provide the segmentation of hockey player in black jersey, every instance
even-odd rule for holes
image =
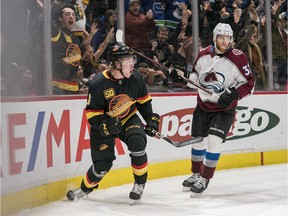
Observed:
[[[134,66],[136,58],[132,50],[124,44],[115,44],[110,54],[111,68],[97,74],[89,86],[89,90],[86,109],[86,114],[88,121],[91,126],[90,133],[90,144],[92,159],[93,163],[82,180],[80,187],[76,189],[68,191],[67,198],[71,200],[82,198],[97,188],[99,183],[111,168],[115,159],[115,154],[114,150],[115,144],[115,140],[118,136],[121,141],[125,143],[130,151],[131,165],[134,177],[134,185],[132,190],[129,195],[130,199],[137,200],[141,198],[147,178],[148,167],[146,150],[147,139],[146,134],[150,136],[154,136],[153,130],[158,131],[159,119],[159,115],[153,112],[151,103],[152,99],[148,92],[142,76],[138,71],[134,70]],[[139,117],[136,113],[138,111],[146,122],[146,127],[144,127]],[[125,98],[132,102],[127,106]],[[119,108],[122,111],[118,112]]]

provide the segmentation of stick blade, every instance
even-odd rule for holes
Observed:
[[[192,139],[180,142],[176,143],[178,144],[174,143],[176,146],[177,147],[183,147],[189,145],[190,145],[201,142],[202,140],[203,142],[203,137],[194,137],[196,138],[192,138]]]

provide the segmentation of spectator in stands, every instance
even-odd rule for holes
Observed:
[[[288,31],[287,30],[287,10],[286,12],[282,12],[281,7],[285,0],[279,0],[272,5],[272,31],[273,63],[274,67],[275,65],[276,70],[274,74],[274,82],[275,86],[276,86],[280,85],[280,89],[282,90],[286,88],[287,82],[287,45],[288,41],[287,36]],[[277,87],[276,90],[280,90]]]
[[[88,92],[88,85],[87,87],[86,83],[88,80],[88,79],[83,77],[83,69],[81,65],[79,65],[77,73],[77,78],[79,89],[79,94],[87,94]]]
[[[101,58],[97,60],[97,73],[102,72],[110,67],[110,65],[105,59]]]
[[[58,7],[57,14],[57,20],[53,23],[52,28],[52,62],[53,60],[52,71],[53,71],[52,78],[53,94],[75,94],[79,93],[79,89],[77,81],[76,82],[78,68],[80,64],[81,58],[80,42],[78,38],[72,34],[71,30],[72,30],[75,24],[76,19],[73,5],[67,4],[62,4]]]
[[[165,25],[170,29],[168,30],[173,31],[178,28],[177,27],[181,21],[182,19],[183,14],[187,8],[190,9],[191,7],[189,0],[166,0],[165,3],[165,11],[164,9],[165,15]]]
[[[264,3],[263,0],[261,5],[260,3],[256,9],[256,3],[252,0],[249,5],[243,12],[243,24],[245,28],[251,24],[251,21],[260,24],[261,20],[260,18],[260,14],[262,11],[264,7]]]
[[[150,32],[156,29],[155,23],[153,17],[153,13],[151,9],[146,12],[146,15],[140,13],[140,6],[141,2],[138,0],[130,0],[129,3],[129,11],[126,13],[125,18],[125,41],[127,45],[128,46],[142,53],[147,56],[149,52],[150,48],[149,33]],[[139,61],[142,62],[140,57]]]
[[[159,63],[163,64],[167,61],[169,57],[173,58],[174,53],[175,53],[173,45],[171,45],[167,43],[167,39],[169,34],[169,30],[167,27],[163,26],[161,26],[160,28],[159,26],[157,33],[157,37],[156,39],[151,41],[151,48],[149,56],[151,59],[156,58]]]
[[[86,78],[87,78],[92,74],[96,72],[96,63],[97,59],[95,59],[94,53],[93,49],[91,45],[90,45],[84,50],[83,55],[81,61],[81,65],[83,68],[83,77]]]
[[[4,89],[9,96],[15,96],[19,97],[24,96],[35,96],[35,87],[36,87],[32,82],[33,78],[33,74],[29,67],[25,65],[21,64],[18,64],[12,61],[9,65],[8,70],[9,72],[5,78],[4,83],[6,83],[6,90],[4,87]],[[16,85],[11,85],[13,83]]]
[[[178,38],[179,44],[181,44],[179,49],[178,50],[177,55],[178,53],[178,58],[182,59],[182,63],[181,65],[186,67],[188,64],[192,65],[193,54],[192,53],[192,44],[193,40],[192,33],[192,23],[189,23],[185,29],[179,34]]]
[[[265,70],[264,65],[264,59],[261,51],[265,44],[265,42],[264,38],[260,37],[258,33],[259,33],[257,26],[258,24],[254,22],[254,24],[252,24],[247,28],[245,28],[240,31],[236,40],[236,44],[234,44],[234,47],[243,51],[246,55],[248,57],[250,68],[256,81],[255,88],[257,90],[264,90],[266,86],[267,82]]]
[[[205,47],[209,45],[213,42],[213,30],[217,23],[217,21],[214,10],[213,9],[213,3],[212,3],[208,0],[203,0],[200,6],[199,15],[199,38],[200,36],[202,46]]]
[[[96,74],[101,73],[106,70],[110,68],[110,65],[105,59],[101,58],[102,59],[98,59],[96,62],[96,68],[95,73],[93,73],[88,77],[86,82],[85,85],[89,87],[90,84],[96,75]]]
[[[169,28],[168,25],[168,23],[166,21],[165,13],[167,9],[167,5],[169,5],[169,0],[154,0],[152,1],[142,1],[142,5],[144,13],[148,11],[150,9],[152,9],[154,18],[154,23],[155,21],[156,28],[158,28],[161,26],[165,26]],[[156,37],[157,31],[150,33],[150,39]]]
[[[180,34],[190,21],[191,23],[191,13],[192,15],[191,9],[190,11],[191,6],[190,2],[186,0],[178,0],[173,3],[177,5],[177,9],[175,9],[174,17],[177,13],[177,20],[178,21],[174,20],[173,25],[174,26],[170,32],[169,36],[167,40],[167,43],[172,44],[174,47],[175,52],[178,50],[181,44],[179,44],[178,38]],[[171,25],[170,28],[168,23],[172,24],[169,19],[169,17],[166,12],[166,24],[169,29],[170,29],[171,29]]]
[[[101,56],[101,58],[109,59],[108,58],[108,54],[110,50],[112,45],[116,43],[114,36],[114,34],[117,28],[117,14],[115,10],[111,9],[109,9],[105,14],[105,15],[100,17],[97,25],[98,29],[98,30],[93,37],[91,42],[91,46],[93,47],[95,53],[98,49],[99,49],[102,43],[109,37],[109,41],[105,41],[109,43],[107,43],[105,48]],[[113,32],[109,32],[112,30],[113,28]]]
[[[143,77],[144,81],[145,79],[146,84],[151,85],[161,85],[168,86],[168,80],[166,76],[163,71],[159,70],[154,70],[154,69],[149,67],[147,63],[143,62],[141,62],[138,67],[138,69],[141,73]]]
[[[97,69],[97,63],[98,59],[102,58],[103,54],[112,38],[114,38],[115,33],[114,32],[114,28],[112,27],[108,33],[106,37],[95,52],[90,44],[84,51],[84,53],[82,57],[81,64],[83,67],[84,73],[84,77],[87,78],[92,74],[96,73]]]
[[[226,8],[227,6],[227,10],[231,16],[234,8],[235,10],[235,7],[239,8],[243,11],[251,4],[251,0],[227,0],[226,2],[221,0],[225,6]],[[254,3],[256,1],[258,1],[256,0],[254,1],[252,2]],[[258,6],[258,3],[257,4]]]
[[[72,30],[75,36],[82,36],[83,32],[86,31],[86,19],[85,10],[87,7],[87,1],[79,0],[69,0],[68,2],[73,5],[75,9],[75,13],[76,21],[74,26]]]
[[[75,23],[71,31],[74,37],[77,37],[80,42],[81,46],[88,46],[91,42],[92,37],[96,32],[97,31],[96,27],[97,27],[96,23],[90,23],[89,30],[88,32],[86,29],[86,17],[84,13],[84,11],[86,7],[87,2],[82,0],[54,0],[52,4],[52,17],[55,22],[58,23],[58,8],[62,6],[60,5],[67,4],[68,4],[74,7],[75,19]]]
[[[86,30],[89,31],[91,25],[96,22],[97,23],[100,17],[105,15],[106,11],[110,9],[116,10],[117,2],[118,1],[112,0],[89,0],[88,3],[87,7],[85,11],[87,21],[86,22]]]

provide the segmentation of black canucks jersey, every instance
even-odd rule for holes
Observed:
[[[98,126],[100,121],[103,117],[107,116],[106,112],[110,111],[109,108],[110,101],[116,96],[121,94],[125,94],[129,96],[132,101],[137,101],[130,108],[128,113],[124,114],[126,115],[122,117],[122,123],[124,123],[132,116],[133,116],[138,110],[146,122],[152,115],[152,105],[151,103],[152,99],[148,92],[147,88],[142,76],[138,71],[134,70],[130,78],[129,79],[125,78],[122,80],[117,80],[113,79],[108,69],[101,73],[97,74],[89,86],[89,90],[86,109],[86,115],[92,129],[98,130]]]
[[[61,90],[66,94],[74,94],[79,92],[78,84],[75,80],[77,74],[78,68],[80,64],[81,58],[80,42],[78,38],[72,35],[70,31],[64,28],[60,28],[58,25],[54,24],[52,27],[52,48],[53,56],[52,54],[53,60],[53,81],[52,85],[57,88]]]

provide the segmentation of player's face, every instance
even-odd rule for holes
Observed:
[[[136,62],[135,63],[135,58],[131,57],[127,57],[129,58],[123,58],[121,62],[123,63],[121,63],[122,65],[122,71],[125,78],[130,78],[130,77],[132,74],[134,67],[134,66]]]
[[[222,52],[226,51],[226,50],[229,46],[231,42],[231,38],[232,40],[231,36],[223,35],[217,35],[216,42],[217,49]]]
[[[62,17],[60,19],[61,22],[63,27],[64,27],[71,31],[73,28],[75,24],[76,20],[74,11],[70,8],[64,8],[63,10]]]

